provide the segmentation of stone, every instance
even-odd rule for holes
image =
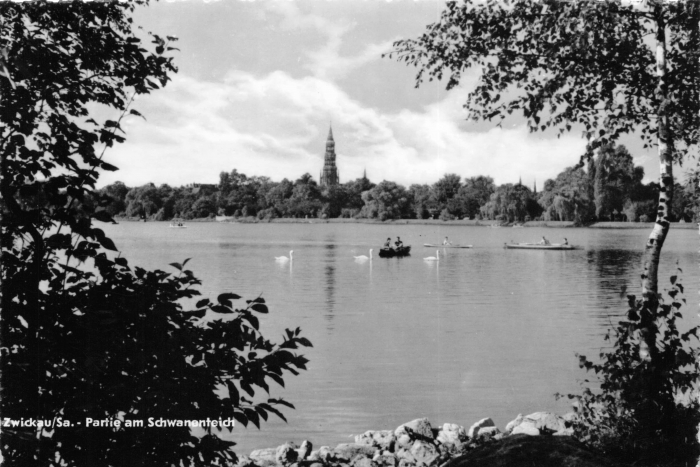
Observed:
[[[495,426],[491,426],[487,427],[484,427],[479,429],[477,435],[478,438],[483,439],[489,439],[500,433],[500,430]]]
[[[355,444],[358,444],[371,446],[375,446],[383,450],[392,450],[396,440],[396,437],[391,430],[382,430],[374,431],[370,430],[360,435],[355,435]]]
[[[485,418],[480,420],[474,424],[469,428],[468,435],[470,438],[474,438],[478,437],[478,432],[479,434],[480,429],[488,427],[494,427],[495,424],[491,418]]]
[[[401,425],[396,429],[394,433],[397,438],[404,434],[408,434],[416,437],[417,438],[432,439],[432,428],[427,418],[420,418]]]
[[[524,421],[511,430],[511,434],[516,435],[520,434],[532,436],[540,436],[540,429],[536,428],[534,424],[528,421]]]
[[[377,465],[385,467],[396,467],[397,463],[396,457],[392,454],[380,453],[379,452],[374,456],[373,460]]]
[[[303,460],[308,458],[312,450],[313,446],[311,442],[307,440],[304,440],[301,445],[299,449],[297,451],[299,460]]]
[[[332,452],[334,457],[338,459],[352,460],[358,455],[362,455],[366,457],[372,458],[377,450],[377,448],[370,446],[351,443],[343,443],[335,447]]]
[[[598,454],[589,450],[581,443],[570,437],[512,435],[496,443],[489,443],[478,447],[461,456],[447,462],[444,467],[558,467],[621,467]]]
[[[562,417],[550,412],[537,412],[526,416],[526,419],[535,421],[535,425],[541,432],[546,431],[553,433],[559,432],[565,430],[568,424]]]
[[[255,450],[250,454],[249,458],[255,462],[265,461],[269,461],[276,462],[276,454],[277,448],[267,448],[265,449],[261,449]]]
[[[235,465],[237,466],[235,467],[247,467],[255,465],[253,461],[247,456],[240,456],[237,461]]]
[[[331,448],[328,446],[323,446],[317,451],[318,453],[318,459],[325,462],[331,460],[333,456],[333,452]]]
[[[414,438],[410,435],[406,433],[405,433],[398,437],[397,438],[395,444],[395,450],[404,449],[410,449],[410,448],[414,441]]]
[[[424,440],[433,440],[432,428],[427,418],[420,418],[404,424],[398,427],[394,432],[397,448],[410,448],[414,441],[419,439]]]
[[[297,461],[298,457],[297,446],[292,443],[285,443],[276,449],[275,459],[278,464],[283,465],[289,465]]]
[[[395,454],[396,458],[400,461],[404,460],[411,463],[415,463],[416,459],[414,457],[411,453],[409,449],[401,448],[397,450]]]
[[[367,457],[361,455],[357,455],[351,462],[350,465],[354,467],[377,467],[377,464],[371,459]]]
[[[514,434],[527,434],[531,435],[548,434],[554,434],[560,436],[568,436],[573,434],[573,429],[570,427],[571,423],[563,418],[551,412],[536,412],[526,416],[520,415],[514,420],[509,423],[506,428],[506,432],[510,432]]]
[[[464,428],[456,424],[445,423],[442,427],[438,433],[436,438],[439,443],[444,444],[455,444],[463,442],[467,439],[467,434]]]
[[[522,414],[518,414],[518,416],[513,420],[506,425],[505,429],[505,433],[511,433],[514,428],[522,422],[523,418],[524,418]]]
[[[439,453],[435,445],[422,440],[415,441],[410,450],[410,453],[415,460],[419,463],[422,463],[426,465],[431,465],[439,457]]]
[[[467,451],[469,445],[467,440],[462,442],[452,443],[447,443],[441,444],[437,447],[441,453],[450,457],[455,457],[453,456],[459,455]]]

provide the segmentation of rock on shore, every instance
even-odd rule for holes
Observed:
[[[597,466],[614,466],[610,462],[591,452],[569,436],[573,434],[570,419],[547,412],[536,412],[526,416],[520,414],[501,431],[490,418],[481,419],[466,429],[462,426],[448,422],[440,427],[433,427],[427,418],[420,418],[401,425],[394,430],[368,431],[355,437],[354,443],[343,443],[335,447],[323,446],[314,451],[310,441],[304,440],[300,447],[290,441],[276,448],[254,450],[249,457],[241,456],[236,467],[439,467],[483,467],[536,465],[545,467],[566,466],[592,467]]]

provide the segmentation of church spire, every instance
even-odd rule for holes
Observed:
[[[536,178],[535,178],[533,186],[533,193],[536,194],[537,194],[536,182]]]
[[[324,166],[321,173],[320,182],[321,186],[330,186],[339,184],[339,177],[336,165],[335,143],[333,137],[331,125],[329,123],[329,130],[326,145],[326,149],[324,159]]]

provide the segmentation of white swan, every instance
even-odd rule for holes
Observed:
[[[369,257],[364,255],[356,256],[354,256],[355,260],[358,261],[363,261],[372,260],[372,255],[373,249],[370,249],[369,252]]]
[[[289,257],[284,256],[276,257],[275,258],[276,261],[281,262],[287,262],[292,260],[293,258],[293,250],[290,250],[289,255]]]
[[[425,257],[424,260],[427,261],[439,261],[439,250],[436,250],[436,257],[431,256],[429,257]]]

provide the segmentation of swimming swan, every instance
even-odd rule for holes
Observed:
[[[369,257],[364,255],[356,256],[354,256],[355,260],[357,261],[361,261],[372,260],[372,255],[373,249],[370,249],[369,252]]]
[[[276,261],[281,262],[287,262],[293,260],[293,250],[290,250],[289,255],[289,257],[284,256],[276,257],[275,258]]]
[[[436,250],[436,257],[430,256],[432,257],[425,257],[424,260],[427,261],[439,261],[439,250]]]

